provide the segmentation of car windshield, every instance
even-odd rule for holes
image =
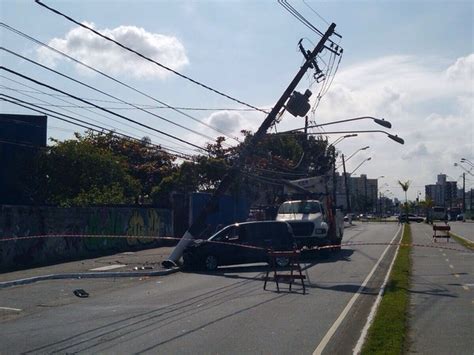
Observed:
[[[280,208],[278,212],[280,214],[293,214],[297,213],[300,214],[317,213],[321,213],[321,204],[317,201],[299,201],[297,202],[291,202],[283,203]]]
[[[220,241],[231,240],[237,238],[237,229],[234,225],[230,225],[219,231],[208,239],[209,241],[213,241],[217,242]]]

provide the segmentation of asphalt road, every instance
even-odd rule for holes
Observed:
[[[451,227],[451,231],[456,234],[460,236],[473,242],[474,242],[474,223],[470,222],[463,222],[458,221],[454,222],[448,222]]]
[[[112,354],[141,353],[190,353],[197,354],[222,353],[226,354],[259,353],[286,354],[290,353],[311,354],[317,349],[325,353],[350,353],[357,341],[394,253],[395,248],[382,245],[345,247],[339,254],[312,258],[304,264],[304,272],[307,277],[307,292],[305,296],[297,285],[291,294],[284,284],[280,293],[276,292],[274,284],[270,283],[267,292],[263,290],[262,277],[267,269],[266,265],[221,268],[215,274],[178,273],[164,277],[135,279],[50,281],[0,290],[0,307],[10,307],[0,312],[1,353],[108,353]],[[359,224],[346,230],[343,242],[380,243],[391,242],[399,227],[396,223],[376,224]],[[90,293],[90,297],[81,299],[71,295],[75,288],[82,288]],[[387,252],[379,267],[374,268],[386,248]]]
[[[464,248],[452,240],[448,243],[445,239],[437,239],[436,244],[432,240],[432,227],[425,224],[411,224],[414,243],[426,245],[430,247],[414,247],[412,252],[413,268],[411,294],[410,322],[409,327],[410,331],[409,338],[411,343],[410,352],[421,354],[474,354],[474,253]],[[460,249],[456,250],[444,249],[445,247]]]

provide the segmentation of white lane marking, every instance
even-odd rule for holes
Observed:
[[[454,275],[456,278],[460,278],[460,275],[455,273]]]
[[[7,307],[0,307],[0,310],[7,310],[21,312],[22,310],[22,309]]]
[[[360,354],[367,335],[368,330],[372,324],[376,312],[382,299],[387,283],[395,261],[399,251],[400,245],[398,245],[382,285],[377,296],[376,300],[373,305],[370,312],[365,325],[363,329],[356,345],[353,350],[353,354]]]
[[[452,269],[454,269],[454,266],[451,264],[448,266]]]
[[[446,254],[445,253],[441,254],[446,257]]]
[[[465,289],[467,291],[469,291],[470,290],[468,286],[464,285],[462,286],[464,290]]]
[[[115,265],[111,265],[100,267],[95,268],[88,270],[91,271],[106,271],[115,269],[124,267],[127,265],[117,264],[113,264]]]
[[[444,259],[447,261],[445,262],[449,262],[449,259],[448,258]]]
[[[350,300],[339,316],[328,331],[321,341],[317,348],[314,350],[313,355],[321,354],[338,328],[349,312],[355,302],[358,298],[378,267],[381,261],[387,252],[391,245],[390,245],[388,245],[364,281],[357,291]],[[401,224],[398,230],[390,242],[392,244],[396,238],[399,234],[401,229]]]

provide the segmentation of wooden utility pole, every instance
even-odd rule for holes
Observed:
[[[185,248],[204,228],[208,215],[214,210],[218,203],[220,196],[224,194],[240,173],[241,168],[252,149],[262,140],[267,131],[274,123],[277,115],[283,107],[303,77],[307,70],[311,67],[312,63],[316,57],[325,47],[325,43],[334,32],[336,26],[333,22],[329,27],[298,72],[257,131],[249,141],[243,148],[239,156],[221,182],[206,205],[201,211],[190,227],[184,234],[175,248],[167,260],[162,263],[164,267],[170,267],[175,266],[178,260],[180,259]]]

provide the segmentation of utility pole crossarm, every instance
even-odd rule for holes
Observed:
[[[285,91],[270,112],[257,131],[244,146],[240,154],[229,171],[223,178],[220,184],[206,205],[200,212],[196,219],[185,233],[167,260],[163,262],[163,267],[170,267],[174,266],[181,256],[185,248],[202,230],[205,224],[207,217],[217,204],[220,196],[228,189],[235,178],[239,175],[241,167],[253,147],[262,140],[267,131],[275,121],[277,115],[284,106],[284,105],[301,80],[315,58],[325,47],[325,43],[334,32],[336,25],[332,23],[320,40],[312,52],[308,54],[307,60],[299,70]]]

